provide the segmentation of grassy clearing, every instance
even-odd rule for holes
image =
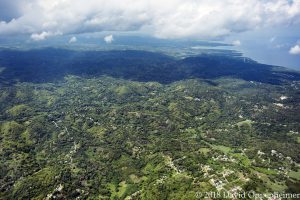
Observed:
[[[253,167],[255,170],[261,173],[269,175],[275,175],[278,173],[276,171],[272,169],[268,169],[260,167]]]
[[[239,153],[235,153],[231,155],[233,156],[233,157],[241,161],[243,165],[247,167],[251,165],[251,161],[248,157],[243,155]]]
[[[245,121],[238,122],[237,124],[239,127],[243,126],[247,126],[251,127],[251,126],[253,122],[254,121],[249,120],[245,120]]]
[[[290,177],[300,181],[300,170],[296,171],[291,171],[289,174]]]
[[[127,189],[128,185],[128,183],[127,185],[125,181],[123,181],[119,183],[118,192],[117,193],[118,197],[122,197],[125,193]]]
[[[285,191],[287,188],[287,187],[284,183],[276,182],[271,182],[269,179],[269,182],[268,180],[266,184],[268,188],[269,187],[272,191],[279,192]]]
[[[204,154],[207,155],[208,153],[209,151],[210,153],[210,149],[208,148],[201,148],[200,147],[199,152]]]
[[[227,154],[233,149],[231,148],[226,146],[220,145],[211,145],[212,148],[216,150],[222,151],[223,153]]]

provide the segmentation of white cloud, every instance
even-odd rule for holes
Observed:
[[[76,43],[77,41],[77,39],[74,35],[71,39],[70,37],[69,43]]]
[[[47,39],[48,37],[60,35],[62,34],[59,32],[54,32],[56,33],[50,32],[43,31],[43,32],[39,34],[37,33],[31,34],[31,39],[35,41],[39,41]]]
[[[289,52],[290,54],[295,55],[299,55],[300,53],[300,45],[296,45],[290,49]]]
[[[275,25],[300,25],[300,0],[194,0],[125,0],[89,0],[88,2],[80,0],[32,0],[22,1],[22,6],[18,3],[21,0],[14,0],[8,6],[0,0],[0,9],[12,11],[0,17],[0,35],[20,34],[53,33],[57,31],[66,34],[72,34],[88,32],[111,31],[136,31],[150,34],[157,37],[164,38],[182,38],[186,37],[201,38],[210,38],[224,36],[237,32],[241,32],[262,27],[272,27]],[[16,20],[6,20],[14,18]],[[9,13],[15,13],[10,16]]]
[[[109,35],[104,37],[104,41],[108,44],[112,43],[114,40],[113,35]]]
[[[240,46],[241,44],[240,40],[236,40],[232,42],[232,45],[236,46]]]

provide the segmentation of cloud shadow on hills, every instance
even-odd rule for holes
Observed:
[[[48,48],[42,49],[25,51],[5,50],[0,51],[0,66],[6,68],[0,75],[0,81],[3,83],[12,83],[17,81],[39,83],[60,81],[68,74],[87,77],[95,77],[104,75],[131,80],[144,82],[153,81],[166,84],[181,80],[192,78],[213,79],[223,77],[230,77],[242,79],[248,81],[254,81],[278,85],[287,80],[289,81],[300,80],[300,73],[293,71],[289,71],[283,68],[278,68],[275,72],[273,66],[260,64],[249,59],[227,55],[202,55],[178,60],[169,56],[158,53],[128,50],[124,51],[74,51],[61,49]]]

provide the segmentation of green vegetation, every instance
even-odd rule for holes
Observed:
[[[300,170],[296,171],[291,171],[289,174],[290,177],[295,179],[299,181],[300,181]]]
[[[110,77],[104,74],[93,77],[68,75],[53,82],[21,82],[13,84],[1,84],[0,92],[0,199],[143,199],[147,200],[196,199],[199,192],[226,191],[238,190],[242,191],[273,192],[296,191],[300,183],[299,173],[300,151],[299,137],[300,127],[300,101],[299,94],[300,82],[280,79],[283,84],[272,84],[267,81],[263,82],[248,81],[244,79],[214,76],[207,79],[194,77],[187,79],[181,78],[169,79],[167,83],[153,81],[159,77],[152,77],[144,81],[128,77],[116,69]],[[281,100],[280,96],[287,96],[288,99]]]

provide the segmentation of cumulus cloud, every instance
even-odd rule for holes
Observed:
[[[108,44],[112,43],[114,39],[113,36],[114,35],[109,35],[104,37],[104,41]]]
[[[7,10],[6,14],[0,15],[0,35],[17,34],[36,34],[44,32],[49,33],[58,31],[65,34],[70,34],[105,31],[137,31],[143,33],[147,33],[160,38],[182,38],[186,37],[201,38],[210,38],[224,36],[237,32],[241,32],[258,28],[277,25],[292,24],[290,25],[300,24],[300,0],[196,0],[137,0],[89,0],[88,2],[79,0],[26,0],[28,1],[14,0],[8,1],[0,0],[0,9]],[[7,2],[11,2],[8,6]]]
[[[38,34],[39,33],[31,34],[31,39],[35,41],[39,41],[47,39],[48,37],[60,35],[62,34],[59,32],[54,32],[56,33],[43,31],[42,33]]]
[[[76,43],[77,42],[77,38],[74,36],[70,38],[69,43]]]
[[[240,40],[236,40],[232,42],[232,45],[236,46],[240,46],[241,44]]]
[[[295,55],[300,55],[300,45],[296,45],[290,49],[289,52],[290,54]]]

